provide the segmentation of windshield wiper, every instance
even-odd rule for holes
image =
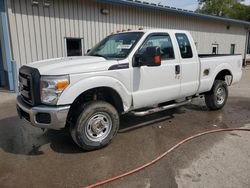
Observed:
[[[107,59],[107,57],[103,55],[99,54],[92,54],[91,56],[103,57],[103,58]]]

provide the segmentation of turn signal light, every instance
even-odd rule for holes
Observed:
[[[160,64],[161,62],[161,56],[159,54],[158,56],[154,56],[154,61],[156,64]]]
[[[60,81],[62,82],[58,82],[57,85],[57,90],[62,91],[69,85],[69,82],[67,81]]]

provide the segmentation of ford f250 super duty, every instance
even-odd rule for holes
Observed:
[[[194,98],[203,95],[208,109],[218,110],[224,107],[228,97],[228,86],[240,81],[242,74],[242,55],[218,55],[208,54],[198,55],[195,44],[189,32],[177,30],[139,30],[137,31],[130,31],[113,34],[107,37],[94,47],[83,57],[68,57],[38,61],[21,67],[19,71],[19,85],[20,91],[17,97],[17,110],[20,117],[26,119],[33,125],[40,128],[54,129],[59,130],[68,126],[75,143],[85,150],[94,150],[108,145],[119,129],[119,115],[129,113],[138,116],[142,116],[165,110],[187,104]]]

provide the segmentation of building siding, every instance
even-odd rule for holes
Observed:
[[[213,21],[187,16],[183,16],[172,13],[168,13],[155,10],[144,9],[139,7],[134,7],[123,5],[107,4],[92,0],[54,0],[50,2],[54,3],[49,7],[44,7],[41,3],[39,6],[31,4],[31,0],[7,0],[8,6],[8,14],[13,58],[17,63],[17,67],[35,61],[45,59],[60,57],[66,55],[65,46],[65,37],[84,38],[84,50],[91,48],[98,42],[106,36],[115,31],[125,29],[137,29],[142,25],[145,29],[156,28],[181,29],[190,31],[195,41],[198,45],[198,53],[212,53],[212,44],[216,43],[219,44],[219,53],[230,53],[230,44],[236,44],[235,52],[245,54],[246,35],[247,31],[243,26],[230,24],[230,29],[227,29],[227,25],[225,22]],[[109,15],[103,15],[100,11],[102,7],[109,10]]]

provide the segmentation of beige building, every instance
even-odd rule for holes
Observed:
[[[0,0],[1,13],[0,30],[1,47],[0,58],[0,86],[7,86],[12,90],[14,89],[15,77],[18,67],[34,61],[65,56],[78,55],[84,55],[85,52],[106,36],[113,32],[130,29],[137,29],[144,26],[145,29],[156,28],[181,29],[190,31],[195,41],[199,53],[203,54],[220,53],[218,54],[240,53],[246,58],[248,52],[250,55],[250,39],[248,39],[250,27],[250,22],[222,18],[218,17],[199,14],[187,10],[177,9],[165,6],[152,4],[135,0]]]

